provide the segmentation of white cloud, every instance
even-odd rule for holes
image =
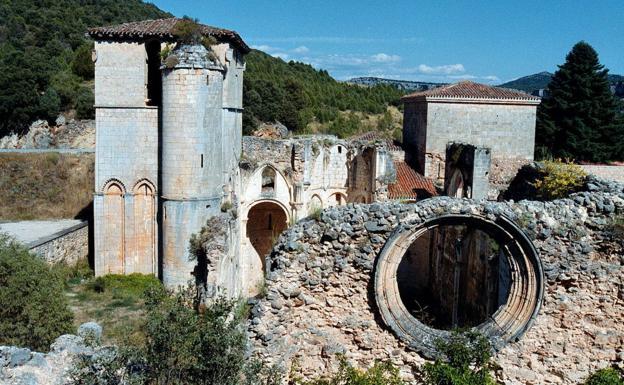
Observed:
[[[429,66],[425,64],[420,64],[418,67],[418,71],[423,74],[432,75],[449,75],[461,73],[465,72],[465,67],[461,64],[453,64],[437,66]]]
[[[290,57],[291,56],[287,53],[283,52],[273,52],[275,53],[271,53],[271,56],[278,58],[280,58],[285,61],[289,59]]]
[[[371,57],[371,58],[373,62],[382,63],[395,63],[400,61],[401,57],[397,55],[390,55],[383,53],[379,53],[372,56]]]
[[[310,51],[308,47],[302,45],[302,46],[297,47],[292,50],[293,53],[300,54],[305,54],[309,52]]]
[[[279,48],[268,45],[252,45],[251,48],[262,51],[268,53],[277,52],[282,50]]]

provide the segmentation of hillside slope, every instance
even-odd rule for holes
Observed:
[[[92,84],[84,83],[92,78],[91,43],[84,37],[87,27],[171,16],[155,6],[138,0],[0,0],[0,137],[12,131],[23,132],[31,122],[39,118],[53,120],[61,110],[75,109],[79,117],[91,117],[93,103]]]
[[[244,85],[244,128],[247,133],[254,129],[260,122],[280,121],[292,131],[303,132],[311,125],[325,124],[326,132],[344,136],[357,132],[358,128],[354,117],[349,124],[338,123],[344,116],[339,113],[348,111],[369,114],[385,114],[389,105],[398,105],[400,97],[405,93],[395,87],[387,85],[380,85],[372,87],[365,87],[339,82],[334,79],[324,70],[316,70],[310,65],[291,61],[287,62],[255,50],[246,56],[247,66]]]

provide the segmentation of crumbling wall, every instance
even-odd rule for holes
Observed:
[[[624,241],[615,238],[609,227],[616,215],[624,215],[624,184],[600,183],[600,191],[578,193],[569,198],[550,202],[483,203],[439,197],[408,205],[393,203],[336,207],[323,211],[320,220],[304,220],[282,235],[271,256],[266,297],[256,302],[249,328],[255,355],[268,362],[280,362],[287,366],[296,361],[301,375],[312,376],[337,368],[336,353],[344,353],[347,359],[360,366],[370,365],[375,359],[390,360],[401,368],[403,375],[410,379],[412,368],[423,363],[425,359],[402,343],[384,324],[380,318],[374,296],[373,270],[376,259],[394,228],[406,218],[427,218],[446,214],[506,215],[520,225],[533,241],[541,256],[546,284],[543,306],[533,325],[519,342],[504,347],[494,358],[503,368],[497,375],[507,384],[574,384],[596,369],[624,361],[624,326],[620,320],[624,310],[624,261],[622,257]]]

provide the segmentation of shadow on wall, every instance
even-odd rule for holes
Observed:
[[[91,269],[95,269],[94,262],[94,224],[93,217],[94,213],[93,208],[93,200],[89,204],[82,208],[74,218],[79,220],[88,221],[88,262]]]

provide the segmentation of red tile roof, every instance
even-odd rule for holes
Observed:
[[[533,96],[520,91],[490,86],[469,81],[464,81],[457,83],[448,85],[410,94],[403,97],[402,101],[413,100],[446,99],[485,99],[522,101],[534,103],[541,101],[539,97]]]
[[[94,40],[103,40],[109,38],[125,40],[130,40],[156,38],[170,40],[174,40],[173,32],[176,25],[184,19],[176,18],[168,18],[166,19],[160,19],[126,23],[120,25],[99,27],[89,29],[88,33]],[[203,35],[216,37],[217,40],[222,40],[230,42],[246,53],[250,51],[249,47],[235,31],[228,30],[200,24],[201,31]]]
[[[374,131],[371,131],[364,133],[353,136],[349,138],[350,141],[371,142],[383,142],[388,150],[393,151],[403,151],[403,148],[399,144],[392,140],[385,137],[378,132]]]
[[[397,174],[397,180],[394,184],[390,184],[388,187],[389,199],[422,199],[437,195],[436,190],[431,180],[418,173],[406,163],[402,161],[395,161],[394,163]]]

